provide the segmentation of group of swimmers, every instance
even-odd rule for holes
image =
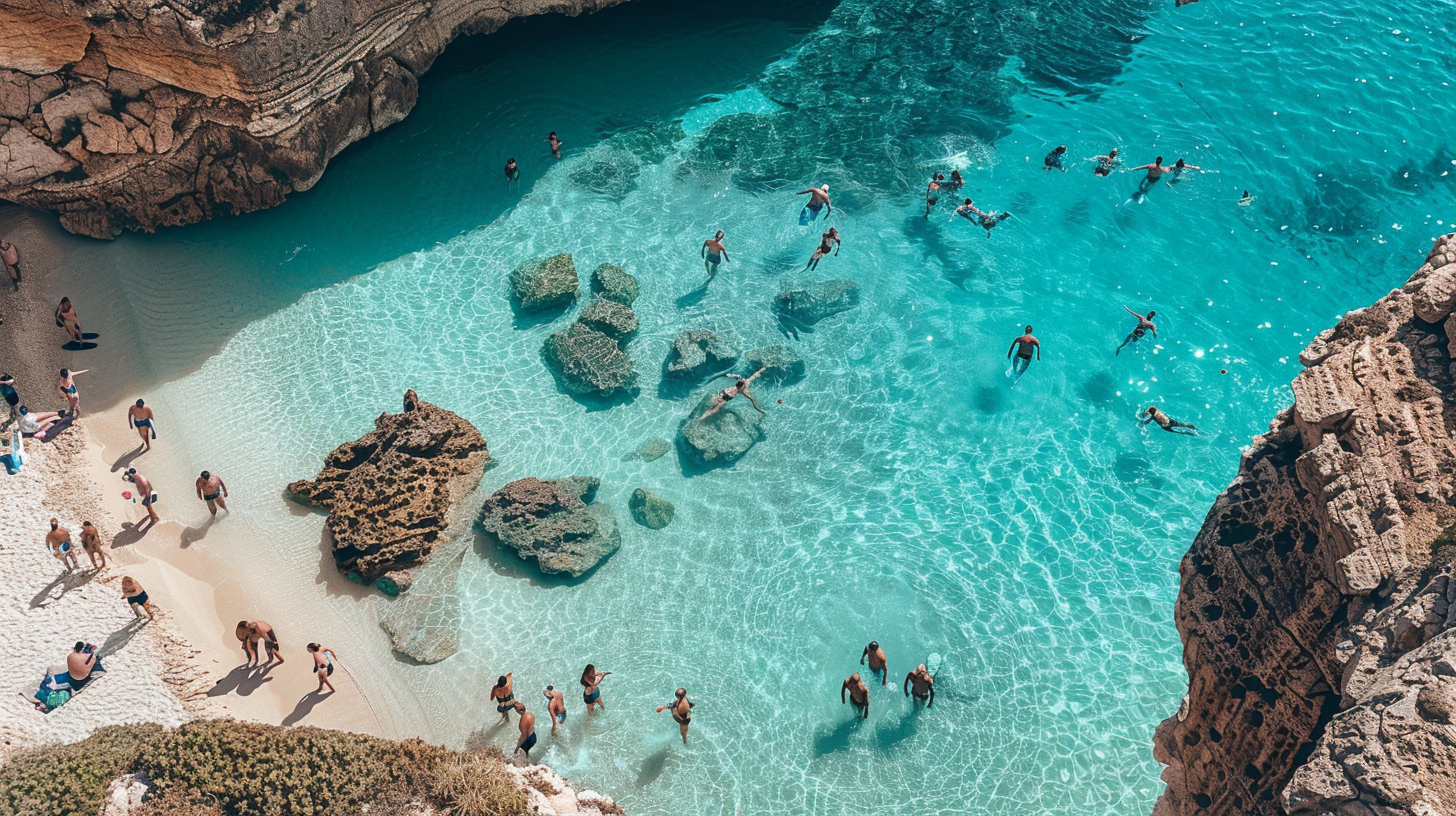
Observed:
[[[907,674],[901,685],[904,696],[913,698],[914,706],[924,705],[927,709],[932,706],[935,698],[934,674],[922,663]],[[869,690],[860,673],[855,671],[843,683],[841,689],[841,704],[850,703],[861,720],[869,717]],[[881,680],[882,686],[888,686],[887,654],[877,641],[871,641],[865,648],[860,657],[860,665],[867,665],[873,677]]]

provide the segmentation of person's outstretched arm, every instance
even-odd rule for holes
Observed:
[[[1009,360],[1018,344],[1018,341],[1014,340],[1013,341],[1008,349],[1006,357]]]
[[[841,691],[841,703],[842,705],[846,703],[846,692],[848,688],[848,682],[847,680],[842,684]]]
[[[752,395],[745,390],[742,392],[742,396],[746,397],[755,409],[761,414],[765,413],[758,404]]]
[[[1040,353],[1040,345],[1039,340],[1034,339],[1033,342],[1036,353],[1036,358],[1039,362],[1041,360]]]

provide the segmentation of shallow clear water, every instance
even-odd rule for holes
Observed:
[[[186,456],[226,475],[235,493],[257,496],[217,546],[260,547],[295,570],[318,569],[320,520],[273,499],[284,481],[312,474],[329,448],[358,435],[409,386],[481,427],[499,464],[484,479],[487,491],[523,476],[595,475],[623,523],[624,547],[585,582],[549,581],[483,545],[467,558],[460,585],[467,611],[461,654],[433,667],[377,664],[405,680],[420,702],[402,726],[445,741],[513,742],[484,704],[492,677],[511,670],[530,704],[546,682],[571,689],[585,661],[615,672],[603,687],[608,713],[587,722],[576,699],[560,739],[543,739],[544,759],[581,784],[611,793],[632,813],[1146,813],[1160,788],[1149,742],[1156,722],[1176,709],[1185,682],[1172,615],[1178,560],[1237,463],[1238,449],[1287,404],[1298,350],[1338,316],[1401,283],[1456,212],[1456,147],[1447,128],[1456,33],[1397,3],[1372,0],[1349,12],[1310,11],[1304,4],[1120,4],[1073,11],[1057,6],[848,0],[814,20],[754,20],[736,42],[783,36],[750,77],[731,76],[672,107],[697,65],[733,50],[709,37],[644,76],[603,55],[581,63],[620,97],[621,120],[574,114],[578,88],[534,96],[550,116],[502,113],[483,156],[462,145],[427,191],[379,222],[370,203],[320,189],[271,214],[174,234],[207,243],[289,222],[323,240],[292,287],[314,290],[247,324],[199,369],[152,394],[163,420],[187,418]],[[505,276],[522,259],[570,250],[581,272],[612,261],[640,277],[642,331],[629,347],[644,375],[641,395],[611,408],[564,397],[539,358],[542,340],[569,321],[518,321],[507,302]],[[671,336],[704,326],[750,347],[789,341],[809,360],[809,378],[796,386],[759,388],[769,438],[734,467],[693,476],[671,455],[650,464],[621,457],[652,437],[669,437],[693,403],[657,382]],[[893,683],[931,651],[946,655],[935,709],[915,714],[896,689],[873,689],[871,720],[857,724],[836,693],[870,638],[886,645]],[[465,218],[470,184],[488,190],[502,157],[551,127],[594,134],[506,200]],[[835,276],[859,282],[864,305],[786,340],[768,305],[790,282]],[[990,237],[941,208],[921,218],[924,177],[959,166],[978,205],[1016,214]],[[823,179],[834,186],[844,253],[803,275],[818,230],[799,228],[793,191]],[[1134,164],[1182,156],[1205,169],[1132,202],[1135,174],[1096,179],[1084,158],[1115,146]],[[437,162],[388,132],[325,179],[346,188],[382,160]],[[417,249],[332,286],[361,259],[327,238],[398,218],[370,251]],[[630,522],[625,499],[640,484],[677,504],[673,526],[653,533]],[[1026,322],[1036,324],[1044,355],[1012,392],[1004,375],[1006,346]],[[429,133],[431,88],[473,89],[491,67],[445,64],[404,133]],[[1206,431],[1196,439],[1139,429],[1134,414],[1151,402]],[[687,749],[667,716],[652,713],[682,684],[698,703]],[[704,289],[698,244],[721,227],[734,260]],[[1130,325],[1122,306],[1159,311],[1159,337],[1112,355]],[[1056,143],[1069,144],[1068,174],[1041,172],[1040,157]]]

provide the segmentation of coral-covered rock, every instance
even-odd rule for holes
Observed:
[[[530,260],[518,266],[510,275],[513,296],[523,312],[535,312],[567,306],[578,297],[579,283],[572,257],[568,252],[546,258]]]
[[[591,279],[591,289],[603,298],[630,307],[639,295],[639,285],[637,279],[618,266],[604,262],[593,271]]]
[[[742,399],[734,400],[706,419],[701,418],[713,407],[713,393],[705,396],[681,422],[678,433],[679,450],[685,460],[699,467],[718,467],[730,465],[742,457],[755,445],[766,438],[762,428],[761,415]]]
[[[640,487],[635,489],[629,500],[629,510],[633,518],[638,524],[651,529],[661,529],[669,525],[675,516],[675,507],[672,502],[653,491]]]
[[[472,424],[447,410],[422,402],[418,410],[397,414],[380,414],[373,430],[356,441],[344,443],[328,455],[317,479],[292,482],[287,489],[296,500],[327,509],[334,556],[340,571],[357,581],[376,586],[391,596],[409,587],[414,574],[446,540],[469,530],[469,513],[461,510],[490,461],[486,441]]]
[[[636,449],[623,456],[623,461],[641,460],[646,461],[653,461],[665,455],[672,450],[672,444],[668,439],[655,438],[644,443]]]
[[[750,351],[745,357],[749,374],[762,370],[761,376],[764,380],[788,384],[795,383],[803,379],[806,374],[806,365],[802,356],[791,347],[783,345],[772,345]]]
[[[481,512],[481,527],[523,559],[536,562],[543,572],[580,577],[620,548],[621,539],[614,512],[609,505],[593,502],[600,480],[587,477],[571,477],[557,480],[523,479],[510,483],[487,498]]]
[[[828,280],[781,292],[775,302],[775,308],[783,316],[804,325],[812,325],[830,316],[856,307],[860,301],[859,287],[855,282],[844,280]]]
[[[630,307],[611,300],[596,298],[579,315],[577,323],[607,335],[620,343],[638,331],[638,319]]]
[[[680,332],[674,339],[666,364],[667,374],[672,377],[695,380],[723,371],[737,361],[740,351],[732,344],[706,328]]]
[[[567,330],[550,335],[543,345],[543,356],[563,389],[572,394],[610,396],[632,391],[637,387],[637,373],[632,360],[613,338],[577,322]]]

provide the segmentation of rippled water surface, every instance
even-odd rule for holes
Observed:
[[[1160,788],[1149,742],[1157,721],[1175,710],[1186,684],[1171,616],[1179,560],[1248,440],[1287,404],[1298,350],[1339,315],[1401,283],[1456,212],[1456,146],[1449,126],[1456,70],[1456,4],[1438,1],[1436,15],[1382,0],[1331,13],[1300,3],[1049,3],[847,0],[794,14],[722,5],[706,20],[620,9],[607,45],[543,51],[520,43],[596,20],[505,29],[501,56],[447,56],[423,85],[419,113],[336,164],[319,189],[274,212],[134,242],[148,252],[213,252],[252,240],[305,265],[257,264],[291,294],[255,309],[216,356],[155,394],[163,419],[189,417],[186,450],[262,502],[239,513],[236,528],[293,569],[318,571],[320,517],[294,514],[276,495],[283,481],[312,474],[329,448],[360,434],[409,387],[477,424],[498,461],[484,489],[526,476],[597,475],[623,526],[623,548],[585,582],[549,581],[483,544],[468,554],[460,582],[467,617],[461,653],[436,667],[378,664],[380,680],[425,701],[405,726],[443,741],[513,741],[484,705],[494,675],[514,670],[519,696],[535,705],[546,682],[572,689],[585,661],[607,668],[606,714],[587,721],[576,696],[560,737],[542,740],[541,756],[581,784],[611,793],[633,814],[1147,813]],[[569,250],[582,273],[610,261],[639,276],[641,332],[628,347],[644,376],[637,398],[608,407],[563,396],[539,357],[543,340],[570,320],[520,320],[508,306],[505,277],[521,260]],[[733,467],[696,475],[671,455],[650,463],[621,458],[652,437],[670,438],[696,397],[658,386],[670,337],[705,326],[748,348],[789,342],[809,361],[801,384],[759,387],[767,439]],[[783,286],[833,276],[858,282],[863,305],[788,338],[768,307]],[[1014,213],[990,238],[942,205],[923,218],[924,178],[959,167],[978,206]],[[1098,179],[1085,159],[1117,146],[1133,164],[1183,157],[1202,169],[1133,201],[1134,173]],[[796,189],[830,182],[844,251],[805,275],[818,230],[798,227]],[[837,692],[871,638],[890,652],[892,687],[873,689],[871,718],[857,723]],[[931,651],[945,655],[934,709],[914,712],[893,683]],[[656,533],[631,523],[625,499],[639,485],[674,501],[677,520]],[[1035,324],[1044,352],[1013,392],[1004,373],[1007,345],[1025,323]],[[690,747],[656,708],[681,684],[697,701]],[[1134,414],[1150,402],[1205,431],[1196,439],[1138,428]],[[706,286],[697,246],[721,227],[733,261]],[[1159,334],[1113,356],[1132,319],[1122,307],[1159,312]],[[505,156],[518,155],[528,174],[515,192],[497,178]],[[1067,174],[1042,172],[1040,158],[1058,142],[1069,145]],[[553,164],[539,139],[550,128],[562,132],[569,153]],[[479,108],[463,131],[460,99]]]

